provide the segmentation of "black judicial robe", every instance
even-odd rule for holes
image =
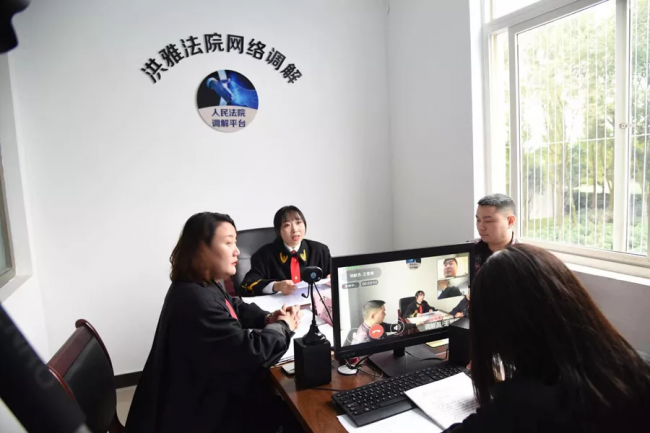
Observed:
[[[291,255],[287,250],[281,238],[277,237],[275,241],[261,247],[251,258],[251,268],[244,278],[241,285],[242,291],[242,296],[254,296],[265,295],[262,291],[269,283],[276,281],[291,280]],[[304,267],[311,266],[319,266],[323,271],[323,278],[330,274],[330,262],[331,258],[329,248],[324,244],[311,240],[303,239],[297,254],[301,272]]]
[[[136,390],[126,424],[126,433],[172,433],[189,432],[194,433],[267,431],[263,428],[277,429],[272,420],[264,419],[263,410],[270,407],[268,389],[262,386],[268,383],[268,368],[276,363],[287,350],[292,333],[286,323],[280,322],[264,326],[267,313],[255,305],[249,305],[228,295],[220,284],[214,283],[206,285],[190,282],[174,282],[171,286],[165,299],[151,351]],[[225,301],[229,301],[238,318],[232,316]]]
[[[415,300],[408,305],[406,309],[404,317],[410,318],[415,316],[416,313],[419,313],[419,306]],[[429,310],[438,311],[429,305],[426,300],[423,300],[421,304],[422,308],[422,313],[429,313]]]

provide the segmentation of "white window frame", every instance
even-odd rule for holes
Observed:
[[[0,224],[0,229],[2,233],[2,237],[0,237],[0,242],[4,242],[4,246],[7,257],[7,269],[0,271],[0,291],[16,275],[16,270],[13,247],[13,242],[11,236],[9,224],[8,206],[7,205],[5,182],[3,162],[2,158],[0,156],[0,214],[2,217]]]
[[[488,193],[504,192],[510,194],[518,205],[518,214],[521,215],[521,189],[519,171],[520,162],[519,135],[519,113],[516,36],[520,33],[599,4],[607,0],[542,0],[531,5],[489,22],[484,22],[482,30],[483,65],[484,109],[486,168],[486,185]],[[507,31],[509,46],[510,136],[510,191],[505,191],[505,177],[492,167],[498,164],[503,165],[503,160],[496,158],[504,152],[496,152],[492,146],[491,99],[492,57],[490,47],[492,36]],[[554,252],[566,262],[650,279],[650,247],[646,257],[622,252],[602,250],[537,240],[521,237],[522,241],[540,246]],[[615,125],[629,124],[629,24],[629,13],[628,0],[608,0],[616,2],[616,80]],[[622,250],[627,240],[628,220],[627,214],[629,157],[629,129],[618,127],[615,136],[615,169],[621,179],[615,183],[614,204],[613,249]],[[488,8],[491,0],[482,0],[486,19],[490,16]],[[520,232],[520,225],[515,229]]]

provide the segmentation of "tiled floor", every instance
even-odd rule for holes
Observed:
[[[126,420],[136,386],[131,387],[123,388],[117,390],[117,411],[119,420],[124,424]]]

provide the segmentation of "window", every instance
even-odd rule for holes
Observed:
[[[6,196],[4,184],[4,171],[0,162],[0,288],[10,281],[15,275],[15,269],[13,259],[11,240],[9,234],[9,228],[6,201]]]
[[[538,0],[494,0],[488,4],[490,4],[489,16],[492,20],[503,16],[537,2]]]
[[[505,192],[514,197],[519,207],[519,235],[528,241],[539,242],[561,251],[648,265],[648,194],[650,190],[650,74],[650,0],[547,0],[518,2],[516,7],[507,1],[493,0],[489,3],[489,19],[511,12],[513,8],[523,8],[520,13],[486,22],[483,34],[487,51],[488,91],[486,117],[488,124],[488,192]]]

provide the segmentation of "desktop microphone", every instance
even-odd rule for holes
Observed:
[[[302,342],[306,345],[318,345],[323,344],[328,341],[325,336],[320,332],[316,323],[316,311],[315,300],[313,290],[317,282],[321,280],[323,273],[321,268],[314,266],[304,267],[301,273],[301,279],[309,284],[309,289],[307,293],[302,295],[306,298],[311,296],[312,310],[312,322],[308,333],[303,337]]]
[[[331,382],[331,344],[320,331],[316,323],[316,311],[314,293],[313,293],[316,283],[322,279],[323,273],[322,268],[312,266],[303,268],[301,274],[302,280],[309,284],[308,296],[302,295],[306,298],[311,295],[312,311],[312,322],[309,331],[304,337],[295,339],[294,351],[295,373],[296,381],[300,387],[313,387],[323,385]]]

